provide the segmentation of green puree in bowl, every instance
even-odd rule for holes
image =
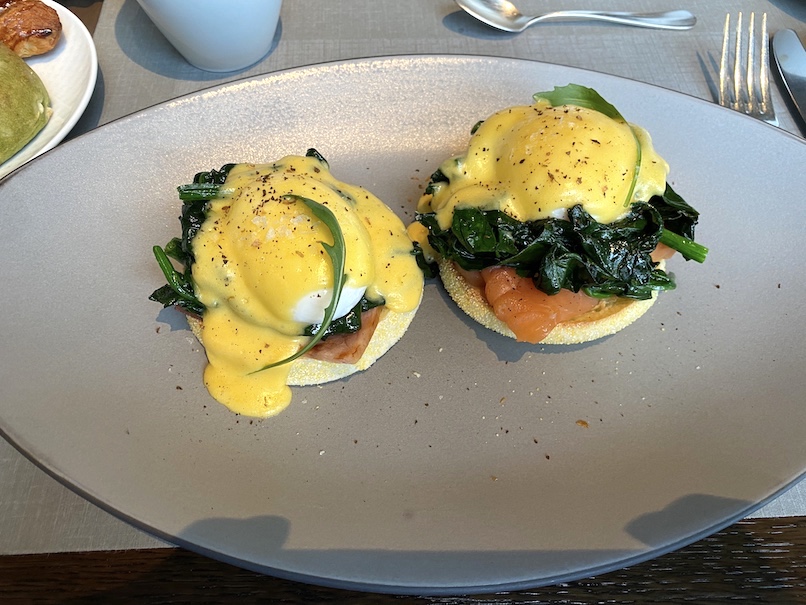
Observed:
[[[0,163],[4,162],[25,146],[44,127],[52,113],[49,96],[43,83],[34,71],[18,56],[5,45],[0,42]]]

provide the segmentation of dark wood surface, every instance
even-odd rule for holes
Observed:
[[[91,33],[95,30],[102,6],[102,0],[56,0],[62,5],[66,7],[80,19]]]
[[[620,604],[709,603],[806,603],[806,516],[783,519],[748,519],[680,550],[625,569],[579,581],[518,592],[447,597],[407,597],[362,593],[307,585],[260,575],[180,549],[166,548],[125,551],[26,555],[0,557],[0,603],[109,603],[128,602],[150,604],[188,603],[255,602],[294,604],[313,603],[372,605],[399,603],[434,604],[499,604],[506,603],[555,604],[597,603]]]

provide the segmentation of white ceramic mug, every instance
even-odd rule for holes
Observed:
[[[137,0],[143,10],[161,32],[190,64],[207,71],[220,72],[234,71],[250,66],[264,57],[270,50],[278,22],[282,0]]]

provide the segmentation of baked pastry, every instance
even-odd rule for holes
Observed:
[[[52,8],[39,0],[4,0],[0,5],[0,41],[8,47],[19,56],[25,58],[43,54],[52,50],[61,38],[62,26],[58,13]]]

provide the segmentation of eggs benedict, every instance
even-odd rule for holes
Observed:
[[[183,203],[183,236],[153,250],[169,283],[150,297],[166,306],[176,305],[188,314],[191,328],[205,347],[208,361],[203,381],[212,396],[235,412],[264,418],[281,412],[291,401],[290,385],[322,384],[368,368],[404,335],[419,306],[423,290],[423,275],[415,259],[413,245],[401,220],[370,191],[336,180],[324,158],[312,148],[305,156],[288,156],[269,164],[230,164],[217,171],[197,174],[193,184],[178,188]],[[184,273],[173,268],[168,256],[184,264]]]
[[[667,185],[668,165],[655,150],[648,132],[626,121],[616,109],[592,89],[572,84],[534,95],[534,104],[505,108],[474,126],[466,153],[444,161],[432,176],[418,204],[416,222],[408,229],[429,260],[436,264],[445,288],[460,308],[484,325],[503,334],[531,343],[569,344],[589,341],[616,332],[633,322],[653,304],[659,291],[675,288],[674,279],[664,271],[665,260],[678,250],[687,259],[704,260],[707,250],[693,241],[698,213]]]

